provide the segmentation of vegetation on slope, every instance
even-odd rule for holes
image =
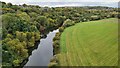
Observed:
[[[33,48],[35,45],[36,41],[39,41],[40,37],[40,35],[44,34],[47,31],[49,31],[60,27],[64,22],[65,21],[67,25],[64,25],[67,27],[72,25],[78,22],[88,21],[102,19],[106,18],[117,17],[118,15],[118,10],[117,8],[99,7],[85,7],[87,8],[81,7],[65,7],[67,8],[61,7],[52,8],[46,7],[42,7],[35,5],[25,5],[27,4],[19,5],[14,5],[10,3],[0,2],[2,4],[2,8],[0,8],[1,11],[2,9],[2,14],[0,15],[0,19],[2,19],[2,31],[1,29],[2,37],[2,58],[3,56],[2,65],[5,66],[12,66],[12,68],[16,66],[20,66],[20,65],[23,61],[24,60],[29,57],[29,53],[27,53],[31,50],[28,48]],[[63,29],[65,28],[61,28],[61,31],[65,30]],[[54,44],[59,44],[58,41]],[[66,20],[68,21],[70,22],[66,22]],[[73,23],[68,23],[71,22]],[[104,10],[101,10],[102,9]]]
[[[79,23],[71,27],[66,28],[62,34],[60,40],[60,52],[61,53],[57,54],[60,66],[117,66],[118,60],[118,19],[114,18],[110,18],[112,19],[107,19],[96,21],[87,22]]]

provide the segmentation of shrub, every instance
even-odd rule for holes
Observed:
[[[40,32],[35,32],[35,41],[36,41],[40,40]]]
[[[58,31],[53,39],[53,41],[58,40],[60,40],[60,37],[61,33],[59,32]]]
[[[53,43],[53,47],[55,48],[59,48],[60,43],[59,40],[55,40]]]
[[[91,20],[99,20],[100,18],[100,17],[96,15],[92,15],[94,16],[91,16]]]
[[[34,45],[34,43],[32,42],[28,42],[27,45],[28,49],[29,47],[33,47]]]
[[[58,63],[52,62],[48,65],[48,68],[57,68],[56,65],[57,67]]]
[[[59,27],[59,32],[63,32],[64,31],[64,27]]]
[[[60,36],[55,36],[53,39],[53,41],[60,40]]]
[[[57,31],[56,36],[60,36],[61,34],[62,33],[58,32]]]
[[[71,26],[75,24],[75,22],[69,19],[68,19],[64,21],[63,26],[63,27],[67,27]]]

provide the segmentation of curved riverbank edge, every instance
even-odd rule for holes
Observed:
[[[46,35],[50,33],[49,32],[53,31],[59,28],[57,27],[55,27],[48,30],[44,30],[46,31],[40,34],[42,35],[39,37],[41,37],[39,41],[38,39],[38,41],[35,42],[35,46],[30,48],[28,48],[28,52],[29,56],[25,59],[24,59],[22,63],[19,64],[21,65],[13,68],[23,68],[26,63],[28,62],[29,58],[32,54],[32,50],[33,51],[38,48],[38,47],[40,43],[40,41],[42,39],[46,38],[48,36]]]
[[[69,19],[67,19],[63,24],[60,28],[59,26],[59,33],[58,31],[53,39],[53,57],[52,57],[48,66],[50,68],[57,66],[59,66],[59,61],[57,56],[60,52],[60,37],[61,35],[64,31],[64,29],[69,27],[75,25],[75,22]],[[71,23],[66,23],[69,22]]]
[[[28,62],[29,58],[32,53],[33,50],[38,48],[39,43],[40,45],[40,40],[35,42],[35,46],[28,49],[28,52],[29,56],[25,59],[24,59],[22,63],[21,63],[19,68],[23,68],[26,63]],[[17,66],[16,68],[18,68]]]
[[[53,58],[51,58],[50,64],[48,66],[49,68],[53,68],[53,67],[61,65],[59,63],[58,56],[60,53],[60,39],[61,35],[64,31],[64,29],[69,28],[67,27],[73,26],[78,23],[71,24],[73,25],[64,26],[65,23],[62,23],[64,24],[60,27],[59,28],[59,33],[58,31],[53,39],[53,54],[54,52]],[[91,20],[94,21],[99,21],[97,20]],[[101,18],[100,20],[102,20]],[[79,23],[81,23],[80,21]],[[82,23],[84,23],[83,21]]]

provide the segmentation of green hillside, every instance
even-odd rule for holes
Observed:
[[[114,18],[109,18],[111,19],[105,19],[97,21],[93,21],[87,22],[79,23],[73,26],[69,27],[65,29],[61,36],[60,45],[61,53],[59,54],[58,55],[60,63],[60,66],[116,66],[118,62],[118,19]]]

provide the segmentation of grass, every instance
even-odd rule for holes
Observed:
[[[87,22],[79,23],[73,26],[69,27],[65,29],[61,36],[60,45],[61,52],[62,53],[58,54],[58,58],[60,63],[60,66],[117,66],[118,64],[118,19],[114,18],[109,18],[111,19],[105,19],[97,21],[93,21]]]

